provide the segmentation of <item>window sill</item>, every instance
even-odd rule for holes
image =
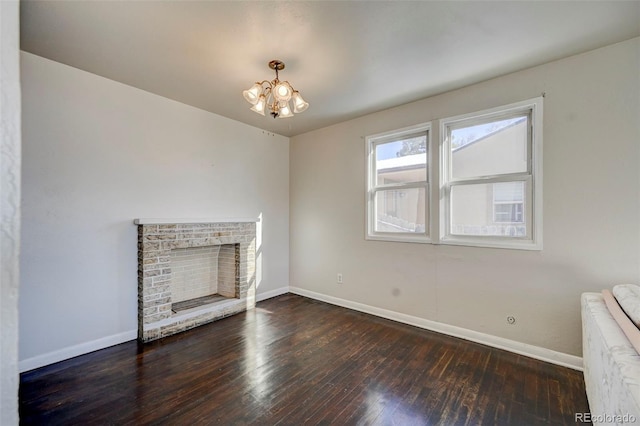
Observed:
[[[384,234],[370,234],[365,237],[366,240],[377,241],[395,242],[404,243],[413,243],[432,244],[433,242],[429,237],[423,234],[392,234],[388,235]]]
[[[475,238],[453,237],[449,236],[441,239],[438,244],[447,245],[454,245],[474,247],[492,248],[521,250],[538,251],[542,251],[542,242],[536,242],[532,240],[508,240],[510,241],[482,238]]]

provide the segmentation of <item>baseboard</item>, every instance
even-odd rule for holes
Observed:
[[[105,348],[136,339],[137,337],[137,330],[130,331],[102,338],[92,341],[65,348],[19,361],[18,366],[20,374],[25,372],[48,365]],[[256,296],[256,302],[258,302],[284,294],[289,293],[289,287],[283,287],[258,294]]]
[[[277,289],[264,292],[256,294],[256,302],[259,302],[275,297],[288,293],[289,293],[289,288],[287,285],[286,287],[282,287]]]
[[[347,308],[425,329],[460,338],[522,355],[554,364],[581,371],[583,370],[582,358],[572,355],[487,334],[463,328],[421,318],[359,303],[318,293],[293,286],[288,289],[292,293]]]
[[[137,329],[125,332],[65,348],[19,361],[18,366],[20,373],[28,371],[68,359],[129,341],[137,339]]]
[[[582,371],[582,358],[548,349],[482,333],[467,329],[392,311],[322,294],[296,287],[282,287],[277,289],[258,294],[255,300],[258,302],[290,292],[299,295],[388,319],[467,340],[516,353],[525,356],[577,370]],[[22,360],[18,364],[19,372],[21,373],[112,346],[132,340],[137,339],[137,329],[102,338]]]

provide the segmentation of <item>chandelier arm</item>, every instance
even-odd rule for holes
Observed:
[[[273,95],[272,91],[273,87],[271,83],[265,80],[267,82],[268,86],[264,91],[264,95],[266,100],[267,107],[271,110],[272,113],[278,109],[277,102],[277,101]]]

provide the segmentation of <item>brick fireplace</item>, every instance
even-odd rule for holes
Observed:
[[[147,342],[164,337],[250,309],[255,308],[255,260],[256,220],[234,220],[225,222],[217,221],[178,219],[169,220],[157,219],[137,219],[133,222],[138,226],[138,339]]]

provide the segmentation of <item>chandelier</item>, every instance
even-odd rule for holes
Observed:
[[[285,68],[285,64],[279,60],[273,60],[268,63],[269,68],[273,69],[276,75],[275,79],[271,81],[265,80],[261,82],[256,82],[250,89],[243,91],[243,96],[249,103],[253,105],[250,109],[261,115],[265,116],[265,111],[268,107],[270,113],[273,118],[285,118],[293,116],[294,113],[300,113],[306,110],[309,105],[302,97],[298,91],[293,89],[288,81],[280,81],[277,73]],[[289,101],[293,102],[293,110],[291,109]]]

